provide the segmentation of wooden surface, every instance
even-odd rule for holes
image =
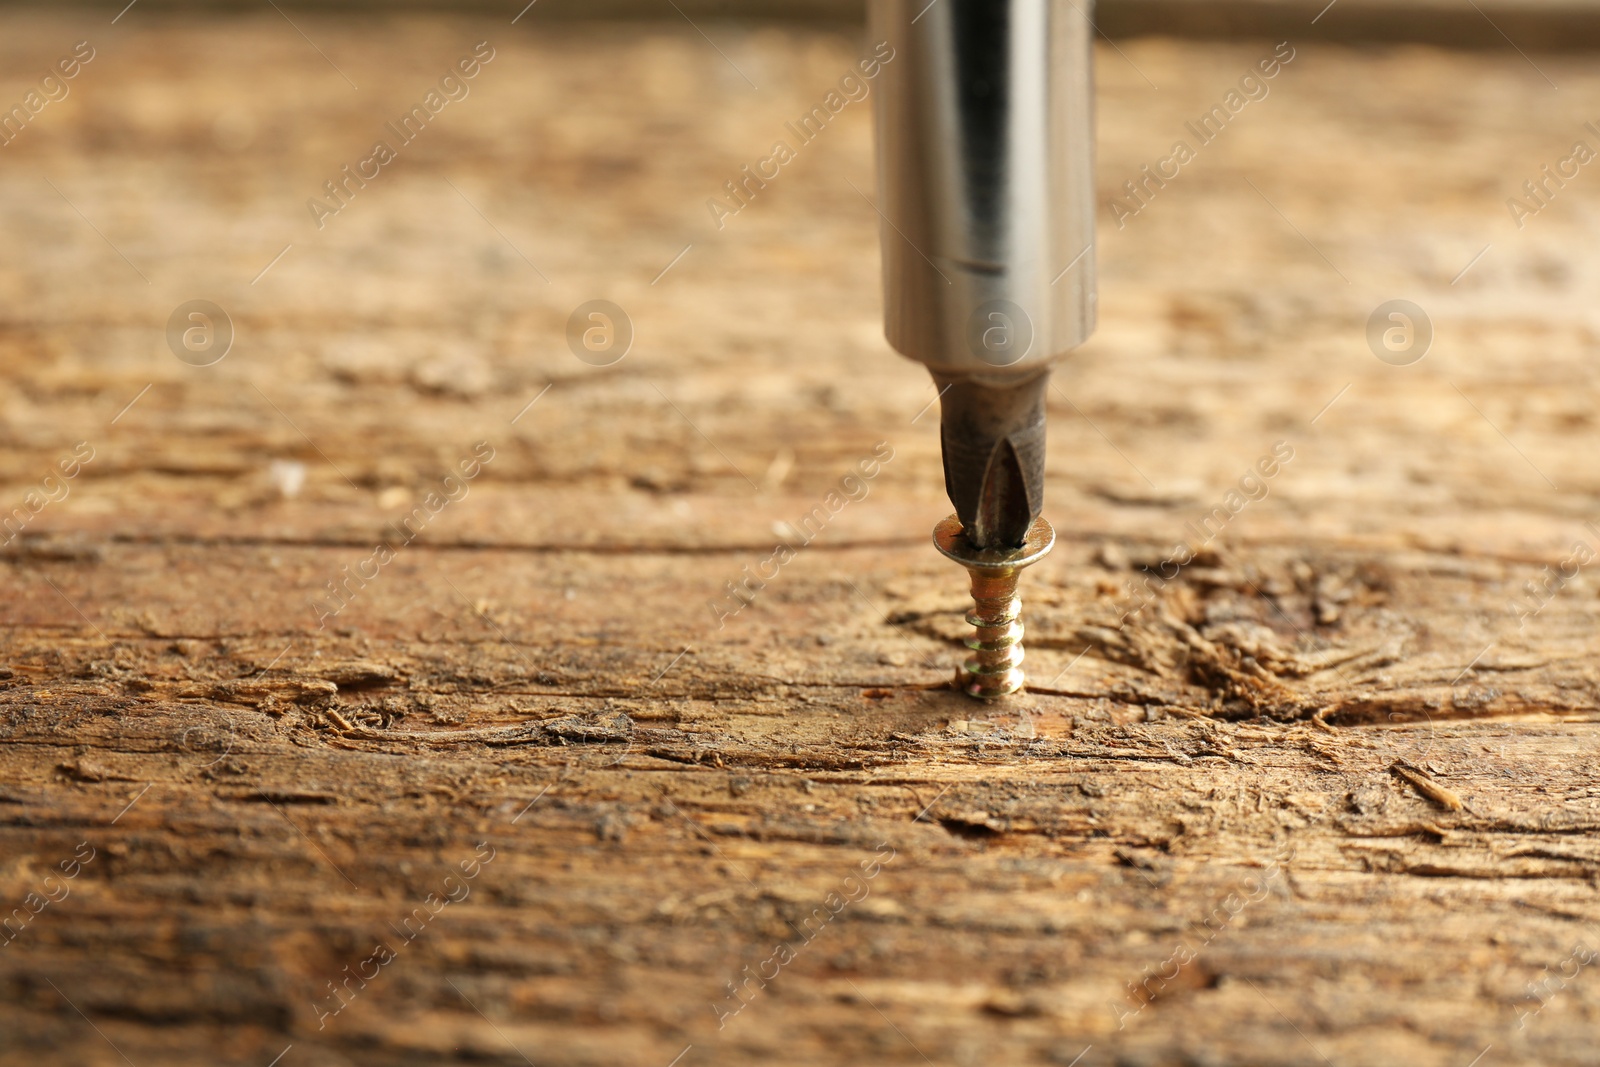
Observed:
[[[0,553],[0,899],[14,934],[0,948],[0,1064],[258,1065],[519,1064],[1578,1064],[1594,1062],[1600,806],[1592,564],[1534,606],[1523,585],[1596,543],[1594,189],[1587,168],[1519,231],[1503,202],[1586,133],[1600,85],[1588,58],[1309,47],[1123,229],[1103,213],[1099,332],[1056,375],[1047,491],[1059,547],[1024,579],[1033,695],[987,707],[940,688],[958,658],[964,578],[927,543],[944,502],[928,377],[881,341],[868,103],[854,104],[720,232],[704,204],[847,71],[864,42],[830,31],[656,27],[314,17],[208,20],[133,11],[123,16],[5,15],[3,101],[86,37],[97,55],[0,157],[0,476],[7,514],[63,487]],[[1098,171],[1106,200],[1247,72],[1265,49],[1146,40],[1101,47]],[[496,58],[321,231],[304,203],[480,39]],[[883,441],[894,455],[805,549],[720,629],[710,605]],[[1130,589],[1280,441],[1294,454],[1183,573],[1136,614]],[[314,605],[484,441],[494,456],[335,616]],[[575,359],[564,332],[574,307],[601,297],[625,307],[637,331],[631,352],[608,368]],[[228,310],[238,338],[215,366],[180,363],[163,335],[174,307],[203,297]],[[1421,362],[1392,367],[1367,348],[1367,316],[1393,297],[1422,304],[1437,334]],[[82,441],[94,452],[71,480],[45,478]]]
[[[1393,0],[1206,0],[1094,0],[1093,13],[1097,28],[1111,37],[1160,36],[1218,40],[1264,39],[1271,43],[1284,38],[1389,44],[1412,42],[1503,51],[1510,45],[1527,50],[1591,50],[1600,45],[1600,0]],[[670,5],[662,0],[536,0],[537,20],[644,19],[684,26],[684,19],[780,20],[837,24],[865,22],[867,0],[673,0]],[[357,18],[371,18],[371,12],[450,11],[495,20],[513,15],[524,5],[495,0],[283,0],[277,4],[284,12],[342,10]],[[258,12],[255,0],[137,0],[143,12],[181,12],[200,17]],[[91,23],[99,17],[99,5],[73,0]],[[0,0],[0,10],[27,6],[23,0]]]

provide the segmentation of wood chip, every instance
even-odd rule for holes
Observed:
[[[1451,811],[1462,811],[1466,806],[1459,795],[1438,783],[1419,770],[1397,760],[1390,768],[1391,772],[1409,783],[1424,797]]]

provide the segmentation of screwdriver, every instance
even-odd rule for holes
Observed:
[[[1018,572],[1050,551],[1055,532],[1042,513],[1045,469],[1046,396],[1052,366],[1088,337],[1094,325],[1093,112],[1091,25],[1075,0],[869,0],[873,39],[894,45],[897,60],[884,66],[875,102],[886,336],[892,348],[927,367],[939,392],[945,489],[956,513],[935,526],[935,546],[970,572],[974,609],[966,618],[976,629],[957,683],[971,696],[992,700],[1015,692],[1024,684]]]

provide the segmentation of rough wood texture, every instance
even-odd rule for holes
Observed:
[[[1600,0],[1474,0],[1470,5],[1451,0],[1337,0],[1337,5],[1309,0],[1095,0],[1093,11],[1097,29],[1117,40],[1125,36],[1167,36],[1234,41],[1251,37],[1276,41],[1284,38],[1388,44],[1411,42],[1504,50],[1508,42],[1527,50],[1588,50],[1600,45]],[[792,20],[840,24],[865,22],[866,0],[673,0],[671,6],[661,0],[537,0],[538,20],[620,18],[657,20],[681,26],[685,15],[691,19]],[[336,0],[281,0],[281,9],[327,11],[331,5],[364,19],[369,12],[446,10],[494,19],[521,8],[498,0]],[[251,0],[138,0],[143,11],[226,12],[254,14],[259,7]],[[0,0],[0,6],[24,6],[17,0]],[[84,3],[85,12],[99,9]]]
[[[720,232],[704,204],[844,74],[863,42],[830,32],[621,26],[313,17],[243,19],[155,16],[135,8],[120,19],[5,15],[3,99],[85,37],[97,58],[0,154],[4,514],[65,484],[0,555],[0,900],[13,934],[0,950],[0,1064],[256,1065],[503,1064],[1575,1064],[1592,1062],[1600,983],[1592,974],[1600,818],[1592,565],[1548,581],[1596,532],[1594,317],[1593,177],[1586,169],[1519,231],[1503,201],[1580,137],[1600,80],[1589,59],[1301,47],[1283,73],[1123,228],[1105,214],[1099,333],[1060,373],[1052,406],[1050,508],[1062,542],[1025,580],[1033,695],[988,708],[940,688],[958,657],[964,577],[927,544],[944,503],[927,377],[880,341],[868,104],[854,104]],[[1101,52],[1100,174],[1108,198],[1247,72],[1264,49],[1141,41]],[[320,232],[304,202],[484,38],[496,58]],[[720,628],[710,606],[882,441],[894,455],[815,540]],[[326,623],[325,588],[362,562],[481,440],[494,459]],[[1147,607],[1128,592],[1281,441],[1294,455]],[[223,305],[239,333],[227,359],[202,369],[173,358],[163,332],[174,307],[198,297]],[[1424,305],[1437,331],[1428,356],[1403,368],[1374,359],[1363,332],[1374,307],[1399,296]],[[568,314],[596,297],[625,306],[638,336],[622,362],[594,368],[567,349]],[[94,455],[70,481],[44,478],[82,440]]]

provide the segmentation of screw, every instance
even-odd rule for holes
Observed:
[[[936,524],[932,539],[941,553],[969,570],[974,609],[965,616],[976,632],[964,642],[973,652],[957,674],[958,686],[969,695],[981,699],[996,699],[1019,691],[1024,685],[1021,606],[1017,591],[1019,571],[1047,555],[1054,543],[1054,529],[1043,517],[1034,520],[1021,547],[978,549],[970,543],[958,518],[953,515]]]

